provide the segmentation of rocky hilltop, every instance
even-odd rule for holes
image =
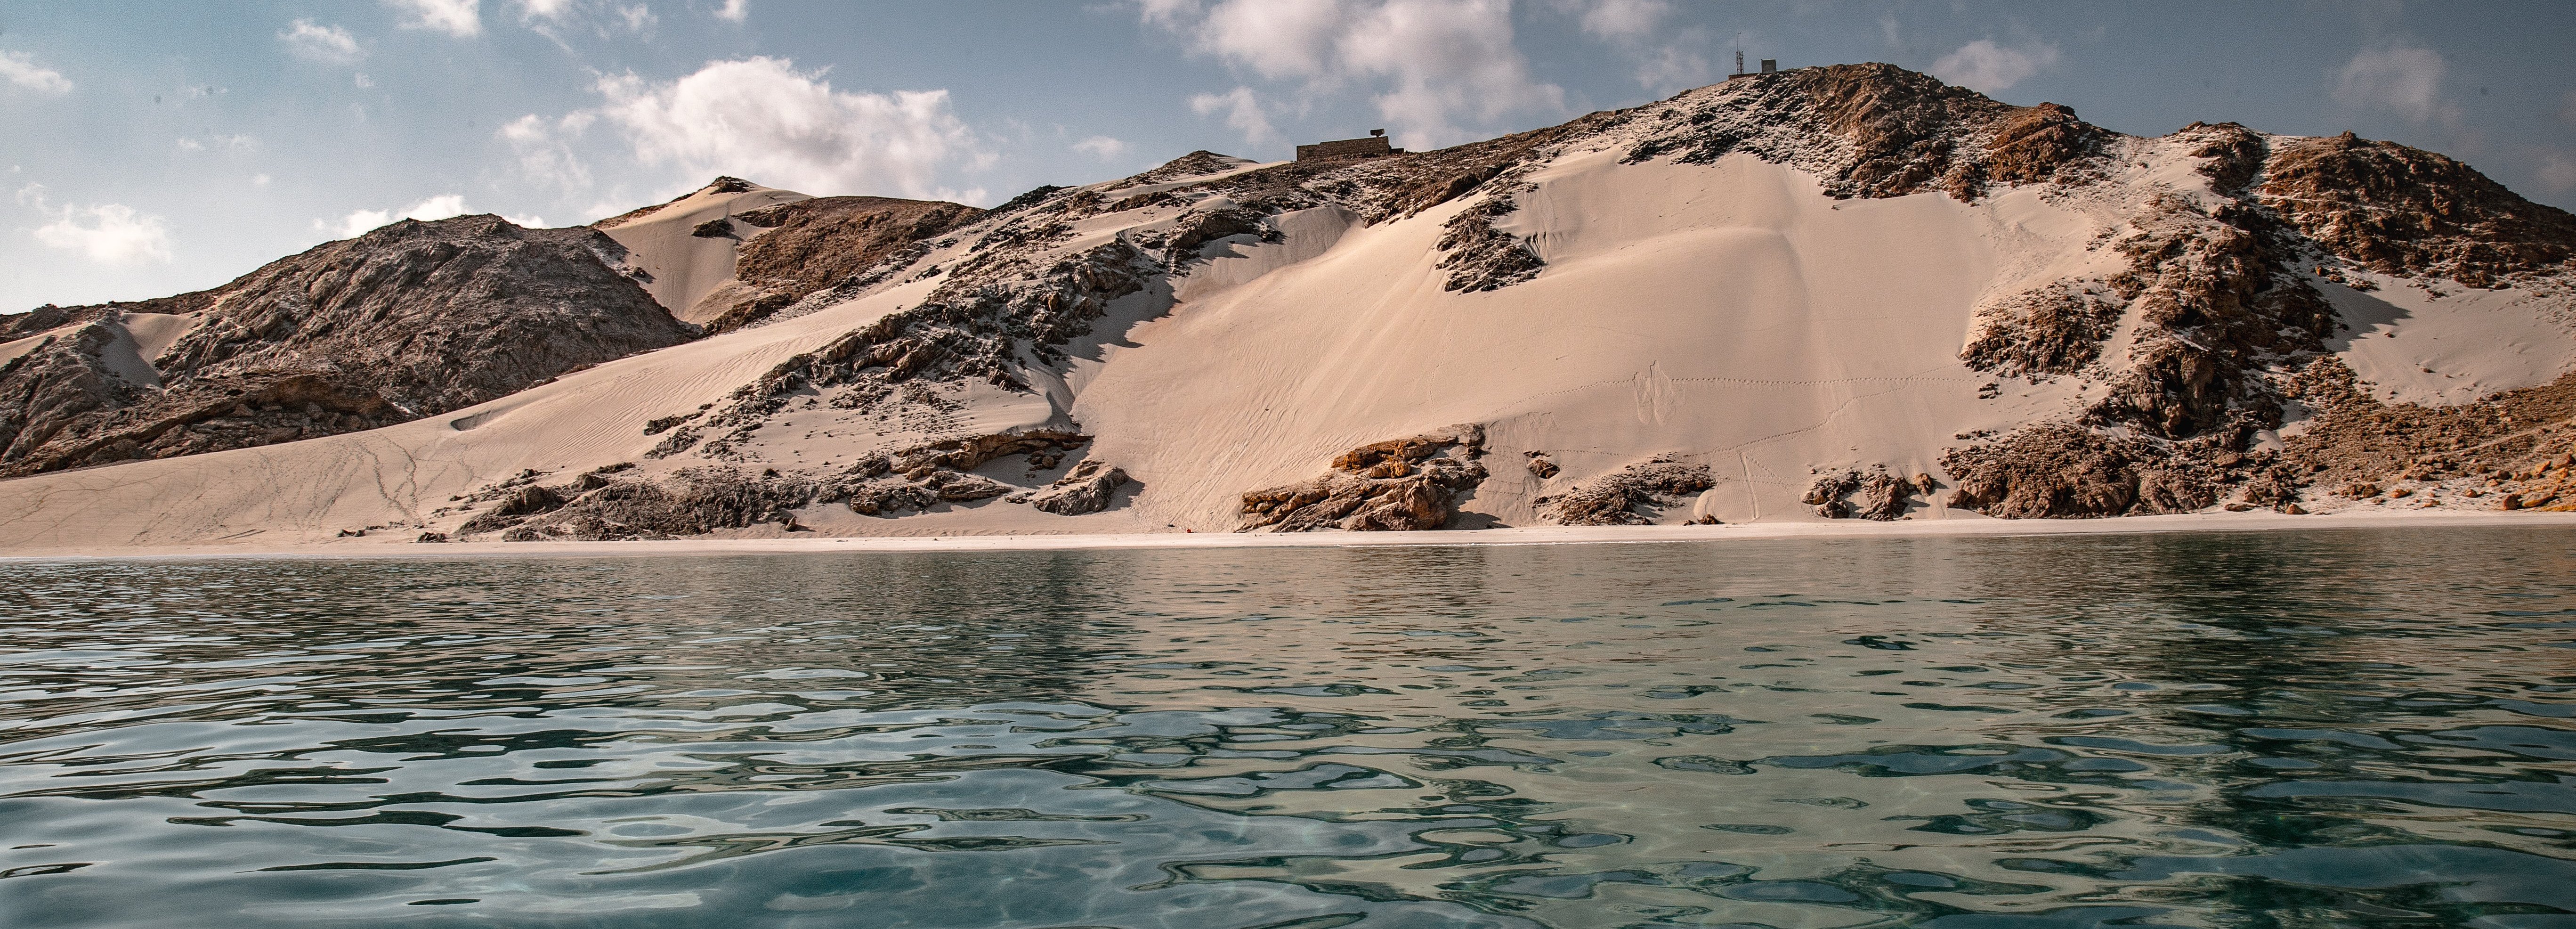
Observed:
[[[256,446],[382,427],[503,397],[567,372],[695,337],[618,270],[626,250],[589,229],[529,230],[487,214],[430,222],[407,220],[272,263],[219,288],[148,301],[38,310],[0,318],[0,338],[18,349],[0,367],[0,473],[9,475]]]
[[[2569,471],[2576,360],[2576,216],[2523,199],[2453,159],[2385,142],[2280,136],[2222,122],[2141,138],[2090,125],[2064,105],[2012,106],[1884,64],[1755,74],[1644,106],[1440,151],[1267,164],[1201,151],[1120,181],[1033,190],[991,210],[874,198],[810,198],[728,178],[679,200],[599,224],[630,251],[621,273],[681,318],[721,333],[561,377],[468,414],[208,460],[319,475],[273,531],[311,535],[393,527],[424,538],[640,538],[690,534],[1361,530],[1765,520],[2088,517],[2226,510],[2576,507]],[[273,496],[130,463],[122,484],[194,493],[191,516],[118,515],[94,534],[126,544],[239,532]],[[406,492],[340,475],[398,458]]]

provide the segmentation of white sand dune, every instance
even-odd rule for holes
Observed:
[[[740,446],[739,467],[819,472],[911,437],[1076,425],[1097,438],[1090,451],[1136,478],[1109,512],[1066,518],[995,498],[886,519],[819,505],[798,518],[825,535],[1120,533],[1230,530],[1244,491],[1318,475],[1338,451],[1460,422],[1486,425],[1494,474],[1462,506],[1514,527],[1543,524],[1536,500],[1658,454],[1709,464],[1719,483],[1671,521],[1709,514],[1730,523],[1816,521],[1799,499],[1817,469],[1872,466],[1938,475],[1940,453],[1960,435],[2071,413],[2101,389],[2085,379],[1999,380],[1959,361],[1979,301],[2045,281],[2117,270],[2118,260],[2094,245],[2124,221],[2115,204],[2020,188],[1966,204],[1940,194],[1835,201],[1810,174],[1740,154],[1709,164],[1623,163],[1610,148],[1566,153],[1536,173],[1502,230],[1527,239],[1548,264],[1536,279],[1491,292],[1444,291],[1436,241],[1465,200],[1371,227],[1333,206],[1279,216],[1275,243],[1240,235],[1188,276],[1117,302],[1102,337],[1035,394],[960,387],[951,419],[934,427],[889,426],[825,404],[792,405]],[[385,429],[281,445],[37,476],[0,483],[0,552],[84,551],[191,546],[276,548],[318,543],[359,527],[396,527],[335,545],[365,548],[462,521],[450,500],[531,469],[559,476],[631,461],[647,476],[707,461],[650,458],[646,422],[708,408],[786,359],[923,300],[939,276],[885,286],[813,313],[601,365],[478,407]],[[2556,378],[2573,361],[2563,299],[2538,312],[2512,290],[2430,299],[2396,284],[2334,296],[2355,331],[2337,347],[2365,377],[2406,399],[2448,402]],[[804,195],[757,187],[737,194],[700,193],[608,230],[654,278],[648,290],[681,315],[731,278],[735,239],[692,236],[697,223]],[[2169,153],[2141,162],[2123,182],[2187,191],[2203,181]],[[1151,210],[1086,220],[1065,248],[1083,248],[1155,218]],[[171,339],[172,320],[127,320],[138,355]],[[1545,481],[1521,466],[1525,452],[1543,452],[1564,471]],[[923,267],[951,267],[973,248],[964,240],[924,257]],[[1983,518],[1931,505],[1914,519]],[[997,480],[1048,475],[993,465]]]

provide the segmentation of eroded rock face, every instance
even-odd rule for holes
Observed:
[[[0,322],[13,329],[57,318],[99,320],[0,369],[0,476],[237,448],[379,427],[495,399],[576,369],[691,339],[696,330],[675,320],[613,265],[624,249],[592,229],[527,230],[494,216],[470,216],[432,222],[404,221],[272,263],[220,288],[132,304],[46,309]],[[135,383],[99,363],[107,321],[119,313],[200,314],[201,321],[150,362],[160,384]]]
[[[1264,530],[1283,532],[1337,529],[1352,531],[1418,531],[1444,528],[1457,514],[1457,498],[1489,476],[1482,462],[1484,435],[1480,425],[1463,424],[1430,433],[1363,446],[1336,457],[1333,472],[1313,480],[1243,494],[1241,532]]]
[[[816,198],[776,205],[735,215],[732,221],[767,230],[744,243],[737,252],[735,277],[751,291],[706,325],[710,332],[725,332],[761,321],[817,292],[858,279],[888,258],[981,218],[985,211],[955,203],[858,196]]]
[[[1938,190],[1964,201],[1984,194],[1990,184],[2087,181],[2100,173],[2096,162],[2112,134],[2078,120],[2072,110],[2053,103],[2019,108],[1893,65],[1874,63],[1807,68],[1741,78],[1642,108],[1659,123],[1627,153],[1631,162],[1668,156],[1684,163],[1706,164],[1737,151],[1818,174],[1830,196],[1876,198]],[[1726,106],[1699,106],[1702,100],[1725,102]],[[1828,137],[1840,145],[1817,144]]]
[[[2219,451],[2212,443],[2176,443],[2113,435],[2068,424],[2045,424],[2017,430],[1995,443],[1952,450],[1942,461],[1956,488],[1948,504],[2002,518],[2081,518],[2190,512],[2213,506],[2226,487],[2246,482],[2275,468],[2278,459],[2268,453],[2246,454]]]
[[[2508,278],[2559,272],[2576,252],[2576,215],[2525,199],[2464,164],[2442,155],[2393,143],[2364,140],[2348,132],[2338,136],[2294,140],[2271,154],[2256,198],[2325,250],[2369,270],[2392,275],[2450,278],[2470,287],[2485,287]]]
[[[1566,525],[1651,525],[1658,510],[1679,503],[1681,498],[1713,488],[1714,478],[1708,466],[1659,457],[1595,479],[1587,486],[1579,486],[1547,503],[1547,512]]]

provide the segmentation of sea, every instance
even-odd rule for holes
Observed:
[[[1262,929],[1461,927],[2576,927],[2576,529],[2508,527],[1589,544],[583,557],[14,561],[0,565],[0,926],[34,927],[760,927]]]

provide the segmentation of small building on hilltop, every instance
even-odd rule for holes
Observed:
[[[1383,129],[1373,129],[1368,137],[1315,143],[1295,146],[1295,159],[1300,161],[1318,158],[1359,157],[1374,157],[1406,153],[1403,149],[1391,147]]]

